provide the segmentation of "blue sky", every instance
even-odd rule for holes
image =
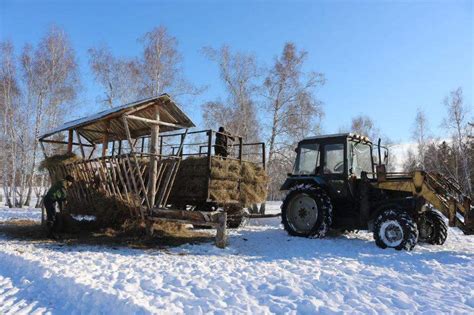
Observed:
[[[0,0],[0,39],[12,39],[18,52],[26,42],[36,43],[53,22],[67,31],[77,53],[84,89],[81,98],[81,106],[74,115],[80,115],[97,109],[96,100],[101,91],[93,80],[87,64],[87,48],[103,43],[108,44],[117,56],[133,56],[139,54],[140,46],[136,39],[155,26],[164,25],[179,40],[179,48],[184,58],[184,68],[187,79],[196,85],[209,88],[188,107],[188,111],[197,124],[201,124],[200,103],[225,96],[216,66],[207,60],[200,51],[203,46],[219,47],[226,43],[234,49],[255,54],[260,62],[269,66],[281,51],[285,42],[291,41],[309,53],[306,69],[324,72],[328,82],[316,93],[324,103],[325,116],[323,126],[325,132],[337,132],[341,126],[349,125],[351,117],[360,114],[368,115],[377,120],[377,124],[384,134],[397,141],[409,141],[416,107],[426,110],[433,132],[442,136],[439,126],[445,111],[441,101],[450,91],[460,86],[464,89],[465,100],[473,115],[474,31],[472,1],[280,1],[12,1]]]

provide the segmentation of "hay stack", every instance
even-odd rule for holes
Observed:
[[[176,204],[201,204],[207,201],[207,189],[209,185],[209,196],[211,200],[219,204],[239,203],[247,205],[264,201],[266,198],[266,190],[268,178],[264,170],[256,164],[244,161],[241,164],[239,161],[230,159],[223,159],[219,157],[212,157],[211,162],[211,173],[208,172],[208,162],[207,157],[191,157],[182,161],[174,184],[170,198],[171,203]]]
[[[47,169],[49,172],[53,183],[57,181],[62,180],[66,174],[66,173],[61,166],[65,166],[65,165],[79,161],[83,160],[73,153],[67,153],[65,154],[58,154],[47,158],[40,163],[39,168],[40,171]],[[69,174],[75,177],[75,174]]]

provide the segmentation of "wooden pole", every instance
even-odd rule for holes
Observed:
[[[48,158],[48,157],[44,144],[42,140],[40,140],[40,144],[42,149],[43,154],[45,159]]]
[[[226,230],[227,216],[227,212],[223,212],[218,214],[218,223],[216,235],[216,246],[220,248],[225,248],[227,244],[227,235]]]
[[[133,153],[134,151],[134,147],[135,145],[132,140],[130,130],[128,124],[127,118],[126,116],[122,116],[122,120],[124,125],[124,128],[126,133],[127,139],[129,143],[130,149],[130,153]]]
[[[141,121],[149,124],[166,126],[178,129],[183,129],[188,128],[188,127],[171,123],[164,122],[159,120],[159,118],[157,119],[149,119],[141,117],[131,115],[127,115],[127,118],[134,120]]]
[[[149,198],[151,207],[153,207],[155,203],[157,174],[158,166],[157,168],[158,159],[157,155],[159,151],[159,125],[154,123],[151,127],[151,135],[149,143],[149,151],[150,155],[149,168],[149,179],[148,186]],[[154,108],[155,113],[154,114],[154,120],[159,121],[160,117],[158,105],[155,105]]]
[[[84,159],[86,158],[85,154],[84,147],[82,144],[81,137],[77,129],[76,130],[75,129],[76,133],[76,134],[80,148],[83,160]]]
[[[68,131],[68,138],[67,151],[68,153],[72,153],[73,143],[73,131],[72,129]]]
[[[104,157],[107,156],[108,152],[109,133],[110,125],[110,120],[107,120],[106,123],[106,132],[104,133],[102,145],[102,155],[100,156]]]

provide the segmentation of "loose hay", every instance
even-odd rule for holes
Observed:
[[[83,160],[75,154],[73,153],[67,153],[65,154],[58,154],[47,158],[40,163],[39,168],[40,170],[51,169],[58,166],[64,165]]]
[[[78,215],[92,215],[96,217],[96,224],[100,227],[120,227],[128,220],[134,218],[140,206],[140,201],[132,195],[129,195],[129,200],[122,200],[116,197],[109,197],[101,190],[96,190],[90,189],[89,192],[90,200],[78,200],[75,198],[68,198],[67,210],[72,214]]]
[[[233,203],[241,203],[245,205],[262,202],[266,199],[268,176],[263,168],[253,163],[245,161],[241,163],[237,160],[231,159],[225,159],[218,157],[212,157],[211,162],[211,171],[209,175],[207,157],[191,157],[182,161],[174,184],[170,198],[171,202],[177,204],[185,203],[192,204],[207,202],[207,189],[209,186],[209,198],[213,201],[220,204]]]

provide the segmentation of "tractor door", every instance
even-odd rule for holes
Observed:
[[[360,215],[358,203],[359,192],[354,189],[354,184],[357,179],[349,173],[350,169],[350,153],[351,143],[345,138],[339,143],[325,143],[322,150],[323,175],[329,187],[329,192],[333,206],[333,227],[338,228],[350,229],[359,228],[360,224]]]
[[[347,182],[347,161],[346,157],[347,148],[345,142],[339,143],[327,143],[323,145],[322,166],[322,175],[327,182],[329,187],[329,193],[332,200],[337,203],[339,200],[343,200],[348,197]]]

